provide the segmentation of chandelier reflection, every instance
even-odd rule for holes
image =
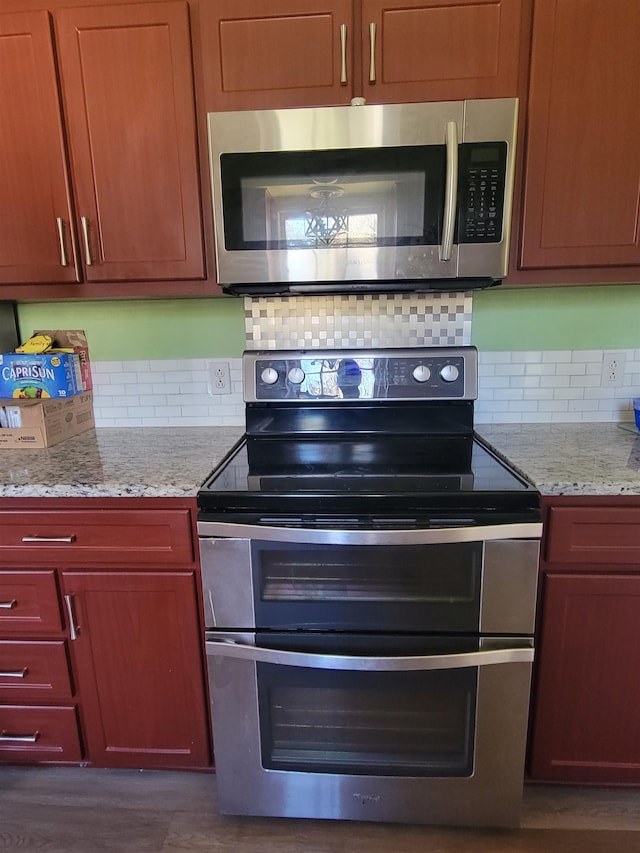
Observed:
[[[308,192],[311,197],[318,200],[318,204],[313,208],[305,211],[305,237],[315,239],[318,244],[327,246],[346,242],[348,231],[348,215],[346,210],[336,209],[335,200],[344,195],[344,188],[335,186],[321,186],[315,187]]]

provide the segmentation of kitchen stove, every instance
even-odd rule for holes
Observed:
[[[472,347],[350,351],[247,352],[243,359],[247,433],[205,481],[198,495],[198,518],[219,806],[223,813],[433,823],[512,826],[519,821],[533,644],[540,524],[539,493],[473,432],[473,407],[477,392],[477,351]]]

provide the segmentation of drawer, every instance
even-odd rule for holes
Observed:
[[[600,565],[604,564],[637,565],[640,571],[640,507],[551,507],[549,514],[545,557],[548,563],[589,564]]]
[[[32,642],[17,640],[1,640],[0,645],[0,702],[8,703],[38,701],[46,702],[70,699],[72,695],[71,676],[65,641],[44,641]]]
[[[1,571],[0,576],[0,636],[23,635],[39,635],[60,632],[63,627],[59,600],[54,571],[29,571],[11,572]]]
[[[0,512],[0,560],[18,561],[24,565],[40,564],[44,561],[58,565],[97,563],[103,564],[146,565],[178,564],[191,563],[195,557],[189,509],[161,510],[98,510],[78,511],[73,509],[49,512],[24,510]]]
[[[75,707],[36,707],[13,705],[0,705],[0,760],[18,762],[59,761],[79,762],[82,758],[77,717]]]

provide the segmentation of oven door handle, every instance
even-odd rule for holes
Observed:
[[[454,669],[512,663],[531,663],[534,658],[534,648],[512,648],[483,650],[467,653],[437,655],[385,656],[366,656],[336,655],[283,650],[258,647],[226,639],[212,640],[208,638],[206,644],[207,655],[233,658],[287,666],[336,670],[384,672],[405,671],[420,671]]]
[[[527,522],[507,524],[433,528],[385,529],[304,528],[227,522],[198,521],[198,532],[201,537],[247,538],[265,541],[342,545],[420,545],[519,539],[540,539],[542,532],[542,524],[537,522]]]

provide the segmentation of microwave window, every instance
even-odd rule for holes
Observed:
[[[262,152],[254,154],[226,154],[221,157],[225,242],[227,250],[316,249],[336,247],[371,247],[433,244],[438,242],[443,194],[444,146],[432,146],[313,152]]]

